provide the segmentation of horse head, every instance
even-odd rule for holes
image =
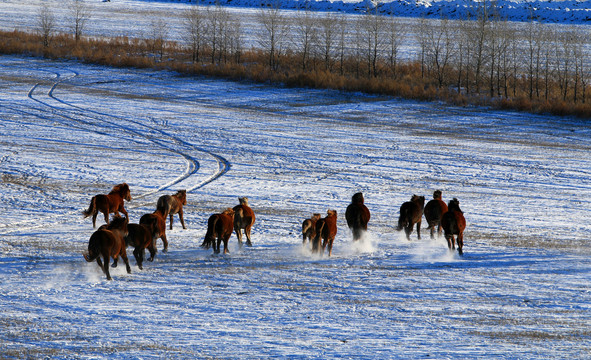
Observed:
[[[250,206],[249,205],[248,198],[246,197],[239,197],[239,201],[240,205]]]
[[[433,194],[433,199],[437,200],[441,200],[442,196],[442,192],[439,190],[435,190]]]
[[[362,193],[360,191],[352,196],[352,203],[357,204],[364,204],[364,198]]]
[[[182,205],[186,205],[187,204],[186,195],[186,190],[180,190],[178,191],[177,192],[176,197],[181,201]]]
[[[459,206],[459,201],[457,198],[453,198],[453,199],[449,201],[448,206],[448,211],[458,211],[461,213],[463,213]]]

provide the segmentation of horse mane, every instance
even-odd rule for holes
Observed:
[[[442,196],[442,194],[441,190],[435,190],[433,194],[433,199],[437,200],[441,200]]]
[[[122,183],[114,186],[109,194],[118,194],[123,192],[127,190],[128,192],[129,188],[129,187],[127,183]]]
[[[459,206],[459,201],[457,198],[453,198],[453,199],[449,201],[448,206],[448,211],[457,211],[461,213],[463,213]]]
[[[241,197],[237,198],[239,199],[239,204],[242,205],[249,206],[248,197]]]

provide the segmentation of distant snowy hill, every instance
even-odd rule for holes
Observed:
[[[374,9],[377,3],[380,10],[383,13],[399,16],[418,17],[422,16],[431,17],[439,17],[441,13],[452,19],[465,18],[467,14],[472,13],[481,5],[482,1],[462,0],[433,0],[396,0],[392,1],[350,0],[332,1],[326,0],[200,0],[199,4],[214,4],[218,1],[223,5],[242,7],[259,7],[263,3],[272,3],[279,1],[282,9],[295,9],[308,8],[315,11],[342,11],[350,13],[361,12],[369,7]],[[566,1],[520,1],[500,0],[496,1],[501,17],[513,21],[528,21],[532,15],[541,22],[554,23],[562,23],[585,24],[591,20],[591,1],[578,1],[574,0]],[[166,2],[170,0],[140,0],[144,1],[151,1]]]

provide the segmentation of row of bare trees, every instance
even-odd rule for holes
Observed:
[[[370,8],[360,17],[336,13],[317,13],[305,9],[295,12],[283,12],[276,6],[263,6],[255,13],[256,26],[245,27],[242,19],[222,6],[191,6],[182,15],[180,39],[190,52],[192,63],[243,65],[244,50],[259,52],[266,57],[266,65],[273,72],[310,72],[319,71],[356,78],[404,81],[404,65],[419,64],[422,86],[470,96],[507,99],[521,97],[549,102],[557,100],[586,103],[588,94],[587,89],[591,75],[591,67],[585,34],[575,27],[542,24],[534,19],[527,23],[515,23],[499,18],[493,3],[481,2],[470,18],[463,20],[449,20],[443,17],[438,20],[420,18],[413,21],[392,16],[383,16]],[[166,40],[173,28],[155,14],[151,22],[148,42],[156,58],[163,60],[171,43]],[[72,32],[77,42],[82,34],[90,15],[82,0],[70,0]],[[45,46],[49,46],[55,21],[49,8],[41,7],[39,14],[39,31]]]

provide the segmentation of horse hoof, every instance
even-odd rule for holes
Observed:
[[[166,249],[165,247],[163,250],[163,253],[167,253],[168,251],[167,247]]]
[[[116,265],[118,264],[115,263],[111,264],[112,269],[113,268],[116,268],[118,266]]]
[[[148,261],[153,262],[154,258],[152,257],[148,259]]]
[[[249,240],[247,243],[247,246],[252,247],[252,244]]]
[[[138,264],[138,268],[141,270],[143,270],[143,266],[139,265]]]

